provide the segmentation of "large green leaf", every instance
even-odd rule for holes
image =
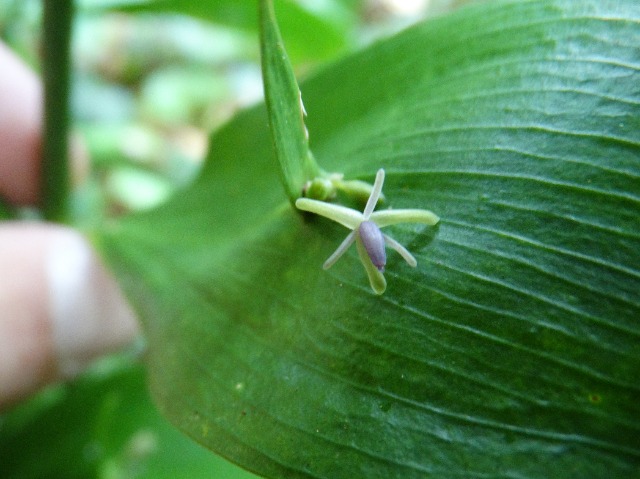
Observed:
[[[372,295],[354,249],[327,273],[319,267],[347,233],[339,225],[317,218],[303,217],[290,206],[279,180],[263,107],[243,113],[212,138],[212,154],[197,182],[162,208],[108,225],[97,239],[142,318],[149,343],[150,384],[164,414],[195,440],[255,472],[272,477],[365,478],[481,477],[556,478],[634,477],[640,474],[640,5],[635,1],[546,1],[500,2],[477,6],[411,29],[328,68],[302,84],[313,150],[322,167],[370,182],[379,166],[387,170],[385,192],[389,206],[429,208],[442,217],[438,232],[420,227],[392,226],[391,233],[417,256],[418,268],[410,269],[396,256],[389,256],[386,295]]]

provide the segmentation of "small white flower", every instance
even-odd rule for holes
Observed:
[[[376,294],[382,294],[386,288],[386,281],[383,275],[386,258],[385,245],[389,246],[397,251],[411,267],[417,266],[417,261],[406,248],[387,235],[381,232],[380,228],[399,223],[410,222],[431,225],[437,224],[439,220],[438,216],[428,210],[414,209],[406,209],[373,211],[381,194],[385,174],[382,168],[377,173],[374,185],[363,212],[342,206],[306,198],[299,198],[296,202],[296,208],[314,213],[335,221],[352,230],[331,256],[325,261],[323,268],[328,269],[344,254],[355,241],[360,259],[368,275],[371,287]]]

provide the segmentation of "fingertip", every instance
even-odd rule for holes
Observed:
[[[0,406],[5,406],[18,400],[52,379],[55,375],[55,366],[52,360],[53,350],[50,338],[51,333],[46,311],[46,294],[44,271],[41,266],[43,259],[43,239],[39,231],[34,230],[32,235],[29,228],[21,227],[18,231],[11,223],[0,223]]]
[[[59,228],[52,240],[46,258],[46,276],[49,300],[49,313],[52,325],[52,338],[58,366],[58,371],[63,378],[73,377],[84,369],[92,360],[101,355],[114,350],[127,343],[137,334],[137,323],[133,313],[115,281],[106,270],[84,237],[74,230]]]
[[[79,233],[66,228],[43,224],[1,223],[0,228],[0,407],[9,405],[27,396],[46,384],[57,380],[70,378],[82,370],[94,359],[105,353],[113,351],[133,340],[139,331],[136,320],[114,279],[110,276],[87,242]]]
[[[12,203],[18,205],[35,204],[38,199],[42,129],[42,85],[35,73],[28,68],[10,49],[0,42],[0,104],[0,174],[0,195]]]

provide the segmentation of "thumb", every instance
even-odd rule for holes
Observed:
[[[132,341],[138,330],[134,316],[115,282],[107,272],[85,239],[78,233],[70,229],[51,225],[7,222],[0,224],[0,407],[8,405],[34,392],[47,383],[72,377],[79,372],[93,359]]]

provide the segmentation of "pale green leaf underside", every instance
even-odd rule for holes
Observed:
[[[168,418],[200,443],[265,476],[304,478],[557,478],[634,477],[640,470],[640,293],[640,7],[636,1],[568,1],[506,1],[479,6],[410,30],[331,67],[302,85],[314,153],[325,169],[370,182],[379,167],[386,169],[385,195],[391,208],[427,208],[442,218],[438,226],[396,225],[385,230],[417,256],[418,268],[411,268],[391,250],[386,272],[387,290],[381,298],[372,293],[354,247],[327,272],[320,266],[345,236],[345,228],[322,218],[301,215],[288,203],[279,181],[263,108],[244,113],[213,137],[213,154],[197,183],[160,210],[124,220],[101,233],[102,249],[143,319],[148,340],[152,391]]]

